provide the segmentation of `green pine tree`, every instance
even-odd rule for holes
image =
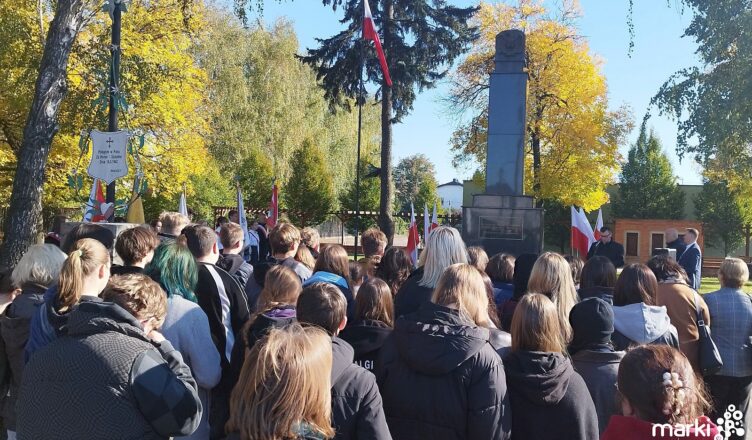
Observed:
[[[282,191],[286,205],[289,210],[288,215],[291,221],[300,228],[320,224],[327,220],[329,214],[335,207],[335,198],[331,171],[325,162],[323,152],[309,140],[305,140],[301,147],[293,155],[292,161],[294,170],[289,181]]]
[[[644,124],[635,145],[630,148],[627,162],[622,169],[618,194],[614,203],[614,215],[618,218],[659,219],[682,219],[685,203],[685,195],[678,186],[669,159],[662,150],[660,141],[651,129],[650,135],[646,135]]]
[[[360,212],[377,212],[379,209],[379,201],[380,197],[379,190],[379,180],[373,177],[364,178],[371,168],[366,161],[361,161],[361,168],[360,197],[359,202]],[[340,203],[343,209],[349,211],[355,211],[356,186],[354,183],[340,196]],[[361,216],[360,225],[358,229],[361,232],[371,227],[376,225],[376,219],[367,215]],[[355,219],[344,222],[349,233],[354,233],[356,224]]]

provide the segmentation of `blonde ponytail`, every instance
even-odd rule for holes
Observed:
[[[75,242],[69,255],[63,265],[59,276],[58,297],[56,308],[58,312],[66,312],[79,302],[84,288],[84,279],[101,266],[108,264],[110,260],[108,251],[101,243],[93,239],[86,238]]]

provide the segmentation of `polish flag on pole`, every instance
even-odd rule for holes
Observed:
[[[435,229],[439,226],[438,222],[437,213],[437,206],[435,201],[433,209],[432,218],[432,219],[429,231],[431,231]]]
[[[595,241],[596,241],[600,240],[601,236],[600,230],[604,225],[603,223],[602,210],[599,208],[598,214],[594,231],[593,230],[594,234]]]
[[[105,199],[101,185],[100,180],[95,178],[93,182],[83,221],[86,222],[99,222],[105,220],[101,212],[101,205],[105,203]]]
[[[430,220],[429,213],[427,205],[424,205],[424,243],[427,243],[428,237],[430,230]]]
[[[418,256],[417,250],[420,239],[417,224],[415,217],[414,208],[411,202],[411,217],[408,235],[407,247],[406,248],[408,255],[409,255],[414,267],[417,266]]]
[[[278,199],[278,187],[275,180],[272,189],[272,195],[269,207],[269,215],[267,219],[267,229],[269,231],[275,227],[278,221],[278,217],[279,213],[278,210],[279,206]]]
[[[579,211],[572,206],[571,209],[571,248],[579,254],[580,258],[584,259],[587,254],[590,247],[595,241],[590,225],[585,216],[583,211]]]
[[[375,46],[386,84],[391,88],[392,84],[386,59],[371,12],[368,0],[363,0],[364,4],[363,35],[363,39],[373,41]]]

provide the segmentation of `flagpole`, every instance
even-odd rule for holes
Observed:
[[[361,37],[360,46],[359,86],[359,92],[357,97],[358,103],[358,127],[357,144],[356,167],[356,182],[355,205],[356,214],[355,218],[354,257],[356,262],[358,259],[358,238],[360,226],[360,208],[359,204],[360,200],[360,170],[361,148],[362,116],[363,94],[363,73],[365,61],[364,46],[364,42]],[[365,0],[363,6],[365,11]]]
[[[111,49],[110,84],[108,124],[108,132],[114,132],[118,131],[118,111],[116,99],[119,97],[115,94],[119,92],[119,79],[121,47],[121,8],[120,3],[115,2],[112,17]],[[115,204],[116,193],[115,180],[106,186],[106,202]],[[111,218],[106,219],[106,221],[113,221],[114,215],[114,209]]]

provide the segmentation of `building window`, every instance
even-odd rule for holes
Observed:
[[[630,256],[635,257],[639,255],[638,248],[639,250],[639,233],[635,232],[626,232],[626,256]]]
[[[663,233],[652,233],[651,236],[651,252],[656,249],[661,248],[665,248],[664,235]]]

